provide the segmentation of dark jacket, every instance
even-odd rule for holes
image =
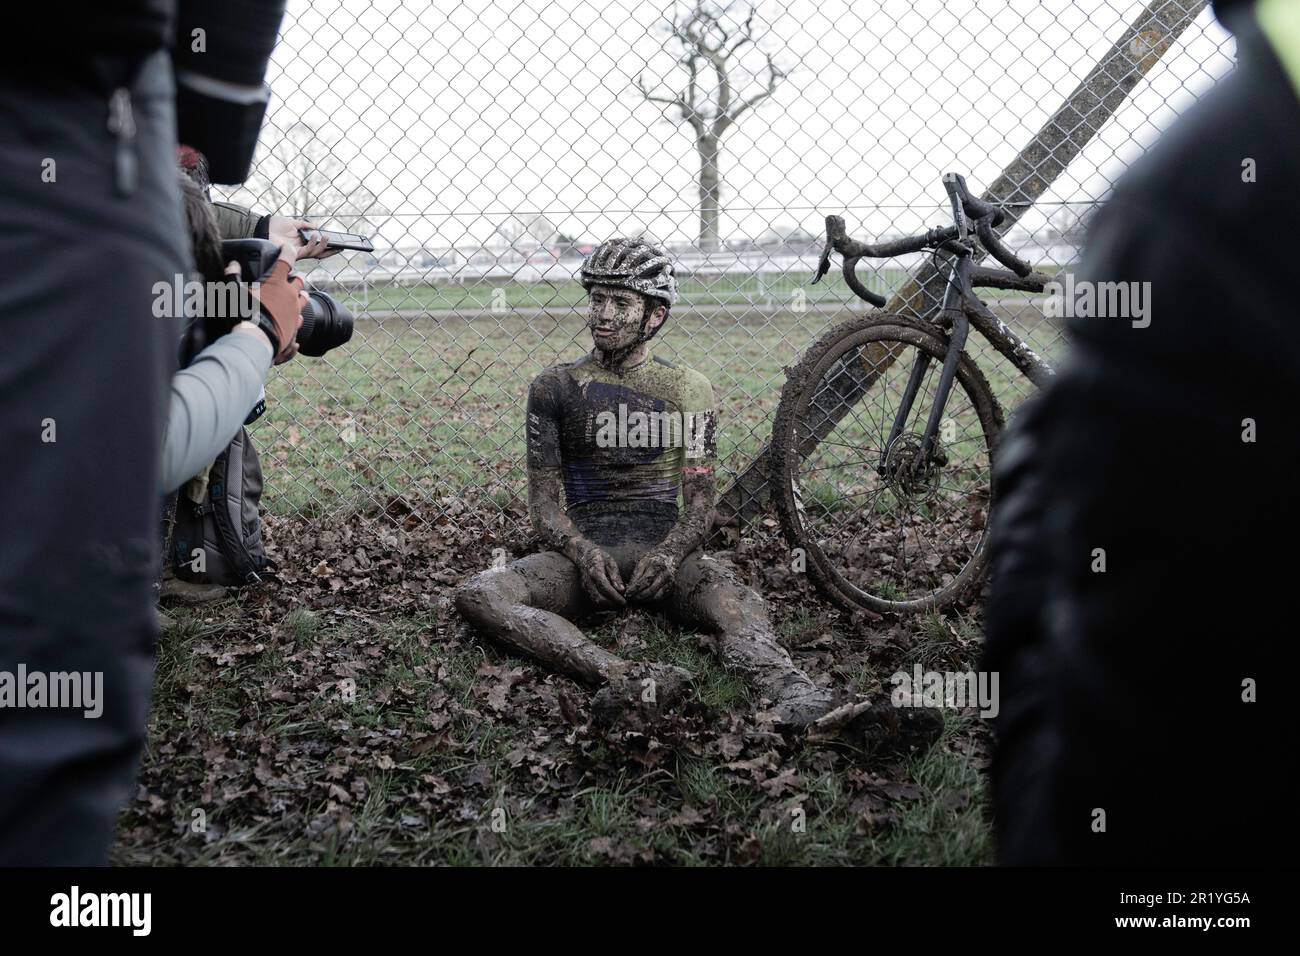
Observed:
[[[210,204],[222,240],[250,238],[268,239],[270,214],[258,214],[247,208],[231,202],[216,201]]]
[[[1023,409],[1004,438],[996,474],[986,668],[1000,672],[1001,704],[992,777],[1000,858],[1004,863],[1225,863],[1288,859],[1295,850],[1295,826],[1283,809],[1295,751],[1279,712],[1294,681],[1296,630],[1292,601],[1300,589],[1295,551],[1300,535],[1297,385],[1300,381],[1300,312],[1294,291],[1300,202],[1300,99],[1246,9],[1237,12],[1239,66],[1181,118],[1120,181],[1090,231],[1079,279],[1150,282],[1150,326],[1140,329],[1124,318],[1074,319],[1072,350],[1055,381]],[[1258,702],[1242,700],[1254,680]]]

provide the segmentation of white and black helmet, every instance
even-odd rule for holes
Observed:
[[[675,302],[677,291],[677,283],[671,259],[662,249],[640,238],[612,238],[598,245],[583,263],[580,274],[581,285],[588,290],[594,285],[605,285],[632,290],[662,300],[670,309]]]

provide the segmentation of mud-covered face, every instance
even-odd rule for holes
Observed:
[[[646,305],[644,297],[635,291],[610,286],[596,285],[590,289],[589,300],[588,325],[596,348],[604,352],[618,353],[638,345],[642,334],[642,322],[645,317]]]

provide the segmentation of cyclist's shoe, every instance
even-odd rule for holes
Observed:
[[[621,715],[634,713],[646,719],[652,719],[664,710],[673,708],[685,698],[695,677],[686,669],[669,665],[651,663],[633,665],[625,676],[610,682],[594,695],[591,706],[592,720],[599,725],[612,725]]]
[[[786,689],[766,712],[780,729],[794,731],[804,731],[834,707],[835,701],[833,693],[827,689],[808,684],[796,684]]]
[[[882,748],[893,750],[928,749],[941,735],[944,724],[942,715],[934,708],[898,708],[886,703],[874,703],[820,690],[781,702],[772,710],[785,714],[786,721],[778,720],[786,729],[805,732],[809,741],[843,740],[873,751]]]
[[[835,708],[808,729],[809,740],[843,739],[871,751],[882,749],[906,751],[912,749],[924,751],[934,744],[942,734],[944,721],[938,710],[931,708],[897,708],[886,702],[874,704],[861,701],[844,704]]]

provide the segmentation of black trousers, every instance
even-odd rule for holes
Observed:
[[[152,684],[156,627],[150,591],[158,560],[159,462],[168,383],[176,361],[178,321],[153,315],[154,285],[185,271],[186,250],[176,178],[174,101],[169,61],[158,52],[120,74],[121,88],[128,89],[135,134],[123,144],[108,126],[113,81],[96,83],[80,63],[30,86],[7,79],[0,83],[0,484],[0,674],[73,672],[102,675],[102,714],[88,717],[85,708],[0,706],[0,864],[104,864],[118,811],[129,798],[144,737]],[[135,176],[122,164],[133,156]]]

